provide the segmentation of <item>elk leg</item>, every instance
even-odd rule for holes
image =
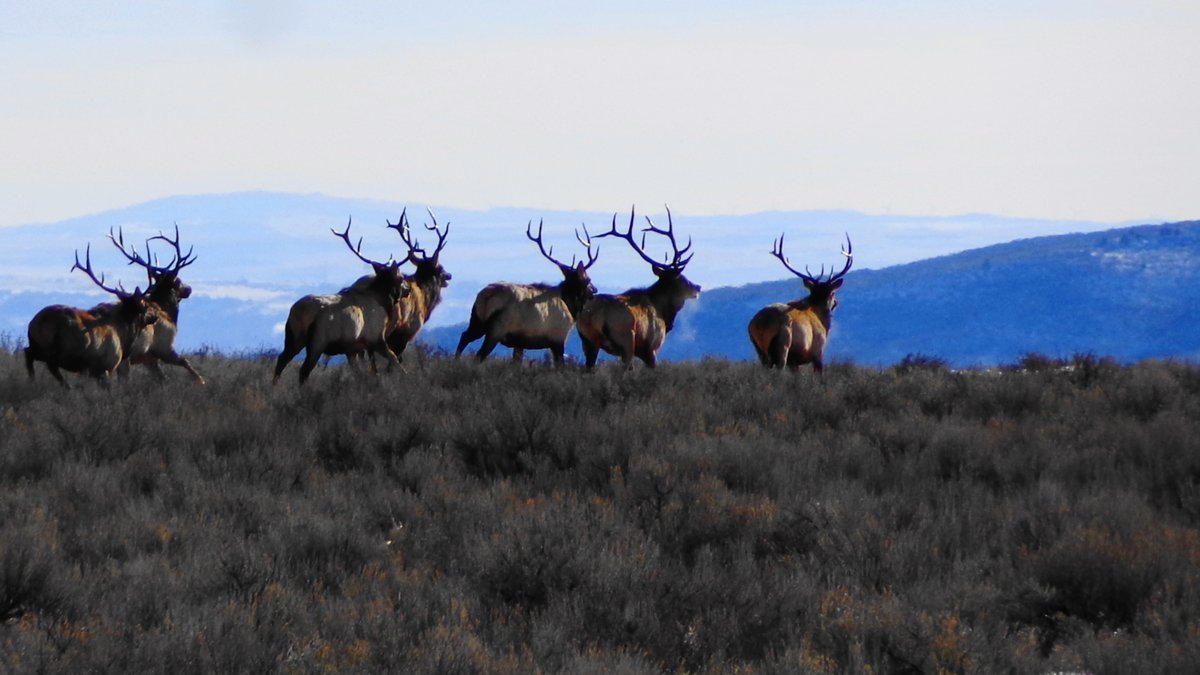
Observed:
[[[396,358],[397,363],[403,363],[403,353],[406,349],[408,344],[408,338],[403,338],[398,336],[399,331],[395,331],[388,339],[386,344],[389,349]]]
[[[467,328],[461,335],[455,354],[456,358],[461,356],[468,344],[486,335],[486,327],[483,321],[479,320],[473,311]]]
[[[380,349],[388,363],[388,373],[392,372],[393,370],[402,371],[403,367],[399,358],[387,344],[383,343],[380,348]]]
[[[36,359],[34,354],[29,347],[25,349],[25,360],[29,378],[32,381],[35,377],[34,364]]]
[[[185,358],[173,350],[170,354],[160,357],[160,361],[173,365],[185,368],[192,376],[196,384],[205,384],[205,380],[191,365]],[[166,379],[165,375],[157,363],[149,362],[148,365],[152,365],[157,374],[164,380]],[[288,361],[292,360],[289,357]]]
[[[512,357],[513,362],[517,364],[521,364],[523,360],[524,349],[520,348],[513,348]]]
[[[299,383],[304,384],[312,370],[318,365],[321,354],[312,350],[308,350],[299,372]]]
[[[590,369],[595,366],[599,352],[599,346],[594,343],[580,333],[581,346],[585,356],[586,367]]]
[[[64,388],[69,390],[70,388],[69,384],[63,376],[57,365],[47,361],[47,367],[51,374]]]
[[[780,329],[772,340],[769,346],[769,356],[770,366],[781,370],[792,365],[789,362],[789,353],[792,340],[792,333],[790,329],[785,327]]]
[[[481,362],[485,360],[491,353],[499,341],[490,335],[486,335],[482,344],[476,356],[477,360]]]
[[[296,345],[290,335],[285,338],[285,345],[283,350],[277,359],[273,381],[277,382],[287,365],[304,349],[303,345]]]
[[[556,366],[564,366],[564,354],[565,346],[560,344],[561,345],[555,345],[550,347],[554,362]]]

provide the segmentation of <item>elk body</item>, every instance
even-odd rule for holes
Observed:
[[[292,306],[285,328],[285,346],[276,363],[274,381],[278,381],[285,368],[301,351],[305,351],[305,358],[299,374],[299,383],[304,384],[322,355],[355,354],[364,350],[379,351],[388,360],[389,370],[400,366],[397,356],[387,347],[386,336],[398,323],[397,309],[399,301],[408,294],[409,287],[396,262],[376,263],[361,255],[361,238],[357,248],[349,240],[349,223],[346,232],[334,234],[345,241],[355,255],[373,267],[374,274],[363,277],[337,294],[304,296]]]
[[[652,368],[656,365],[658,352],[674,325],[675,318],[687,300],[698,297],[702,289],[682,275],[692,256],[685,256],[692,243],[680,250],[675,241],[670,213],[668,208],[668,230],[658,229],[648,217],[648,227],[643,230],[643,246],[638,246],[633,237],[635,215],[631,212],[629,231],[623,234],[617,231],[615,215],[612,230],[597,237],[614,236],[622,238],[650,265],[658,280],[648,288],[632,289],[618,295],[600,294],[586,304],[578,316],[577,331],[581,339],[587,367],[594,367],[601,349],[620,358],[628,366],[636,356]],[[658,262],[644,252],[645,231],[667,236],[672,247],[673,259],[669,262]]]
[[[438,228],[436,218],[430,210],[433,225],[426,225],[426,229],[433,232],[439,240],[432,254],[428,254],[411,235],[405,211],[396,224],[388,223],[388,227],[397,230],[408,249],[407,262],[412,262],[416,269],[413,274],[403,277],[410,288],[410,293],[399,299],[396,308],[396,323],[387,338],[387,345],[401,362],[406,348],[418,335],[436,307],[442,301],[442,290],[447,287],[452,277],[439,262],[439,255],[445,245],[449,232],[449,223],[443,232]],[[368,350],[373,358],[374,350]]]
[[[477,295],[467,329],[462,333],[455,356],[460,356],[468,344],[482,337],[484,341],[477,355],[479,361],[485,360],[497,344],[512,348],[514,361],[520,363],[525,349],[550,349],[556,364],[563,364],[566,341],[584,304],[595,297],[596,290],[586,272],[596,261],[589,237],[585,240],[576,233],[577,238],[586,247],[588,260],[568,265],[552,258],[552,247],[548,252],[542,244],[542,223],[536,238],[532,235],[531,220],[527,228],[527,237],[536,243],[543,256],[558,267],[565,279],[559,285],[499,282],[488,285]]]
[[[824,266],[818,275],[799,271],[791,266],[783,251],[783,235],[773,246],[772,254],[780,260],[786,268],[801,279],[809,293],[808,297],[785,303],[775,303],[759,311],[751,320],[748,327],[749,335],[761,364],[770,368],[788,368],[796,372],[802,365],[811,363],[816,373],[824,370],[824,351],[827,344],[833,311],[838,304],[835,293],[843,284],[843,278],[852,265],[852,244],[847,236],[848,247],[841,251],[847,260],[843,270],[824,278]]]
[[[175,341],[178,329],[179,303],[190,296],[193,290],[178,277],[180,270],[196,261],[191,249],[187,255],[182,254],[179,242],[179,234],[177,226],[173,240],[160,233],[146,242],[147,258],[142,258],[135,248],[126,249],[121,232],[115,238],[110,231],[109,237],[131,264],[139,265],[146,270],[150,284],[145,294],[158,315],[158,321],[145,329],[137,336],[125,360],[118,370],[118,374],[126,376],[130,365],[146,364],[162,381],[166,378],[160,366],[160,362],[181,367],[187,370],[198,384],[205,384],[204,379],[186,359],[175,350]],[[167,266],[160,266],[150,261],[149,242],[157,239],[165,241],[174,248],[174,258]]]
[[[45,362],[50,372],[66,389],[70,387],[59,371],[85,373],[97,379],[104,379],[113,373],[126,357],[140,333],[159,319],[156,310],[139,288],[132,295],[119,288],[109,288],[103,285],[103,275],[98,280],[91,270],[89,246],[86,265],[80,265],[76,253],[76,262],[72,269],[81,269],[101,288],[117,296],[119,301],[97,312],[55,304],[40,310],[28,325],[28,347],[25,351],[25,360],[30,379],[34,378],[34,362]]]

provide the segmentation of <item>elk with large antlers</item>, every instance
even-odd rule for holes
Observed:
[[[277,361],[273,379],[277,382],[286,366],[302,351],[307,352],[299,374],[300,384],[304,383],[322,355],[356,354],[364,350],[382,353],[388,361],[389,370],[401,368],[396,355],[387,345],[386,338],[399,322],[398,303],[409,294],[409,284],[400,271],[400,263],[390,259],[385,263],[374,262],[361,254],[361,237],[357,246],[350,242],[350,223],[344,232],[333,231],[360,260],[372,266],[374,273],[363,277],[336,294],[306,296],[295,303],[291,309],[285,329],[285,346]]]
[[[98,278],[92,270],[89,245],[84,264],[80,264],[76,250],[74,270],[80,269],[100,288],[117,296],[119,301],[104,311],[97,312],[61,305],[53,305],[40,310],[33,318],[28,327],[29,347],[24,351],[29,378],[34,379],[34,362],[44,361],[50,372],[66,389],[70,387],[59,370],[86,374],[103,381],[117,369],[140,333],[160,319],[156,309],[139,288],[128,294],[119,283],[116,288],[105,287],[103,274]]]
[[[146,364],[163,381],[166,377],[158,363],[162,362],[187,369],[197,384],[205,384],[204,379],[186,359],[175,350],[175,341],[178,329],[179,303],[192,295],[192,289],[179,278],[179,271],[197,261],[191,248],[187,254],[182,254],[178,225],[176,225],[174,240],[160,233],[146,241],[146,257],[142,257],[135,247],[126,247],[121,229],[114,235],[110,229],[109,238],[131,265],[138,265],[146,270],[149,281],[146,296],[157,312],[160,319],[139,334],[118,371],[118,375],[125,375],[131,365]],[[173,259],[166,265],[158,265],[157,257],[150,254],[150,241],[162,240],[173,248]],[[103,310],[112,305],[99,305],[91,311]]]
[[[557,266],[565,279],[559,285],[499,282],[488,285],[477,295],[467,329],[462,333],[455,356],[460,356],[469,343],[483,336],[484,341],[477,355],[480,361],[485,360],[497,344],[512,348],[514,361],[520,363],[525,349],[550,349],[556,364],[563,364],[566,341],[584,304],[595,297],[596,291],[586,272],[597,260],[598,248],[594,250],[585,226],[584,237],[576,236],[586,250],[587,260],[565,264],[552,257],[553,246],[548,252],[542,243],[543,223],[539,222],[539,231],[536,237],[532,234],[532,221],[527,224],[527,237],[538,245],[541,255]]]
[[[629,366],[635,356],[652,368],[657,364],[657,354],[669,332],[673,329],[676,317],[686,301],[700,296],[701,288],[682,275],[692,256],[687,254],[691,247],[691,241],[681,249],[676,244],[670,211],[668,207],[668,229],[658,229],[647,216],[648,227],[643,230],[641,247],[634,239],[635,216],[632,210],[628,233],[618,232],[614,214],[612,230],[596,237],[614,236],[624,239],[651,267],[658,280],[648,288],[631,289],[619,295],[599,294],[584,306],[577,320],[577,331],[581,339],[587,367],[593,367],[601,349],[618,357]],[[664,235],[669,239],[673,254],[670,261],[659,262],[644,252],[646,232]]]
[[[801,279],[810,296],[786,303],[775,303],[759,311],[750,322],[748,328],[750,337],[761,363],[768,368],[788,368],[795,372],[803,365],[811,363],[816,372],[822,372],[824,365],[824,351],[827,344],[833,312],[838,303],[835,293],[841,286],[853,262],[852,244],[847,234],[847,247],[841,250],[846,260],[844,268],[835,274],[832,269],[826,279],[824,265],[816,276],[806,268],[802,273],[791,265],[784,253],[784,238],[782,234],[774,245],[771,253],[791,272]]]
[[[444,232],[440,230],[432,210],[427,209],[434,225],[425,225],[426,230],[433,232],[438,241],[432,254],[428,253],[411,234],[405,209],[396,224],[388,223],[388,227],[397,231],[409,251],[405,261],[412,262],[416,269],[413,274],[404,277],[412,291],[400,300],[397,305],[398,322],[387,338],[388,347],[402,361],[404,351],[419,333],[442,298],[442,290],[447,287],[452,277],[439,262],[439,255],[445,245],[450,230],[448,222]]]

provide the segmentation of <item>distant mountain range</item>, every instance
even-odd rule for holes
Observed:
[[[745,324],[761,306],[805,295],[800,283],[768,254],[773,239],[786,231],[792,263],[815,267],[839,263],[838,247],[849,232],[857,261],[840,293],[829,357],[867,363],[890,364],[910,353],[937,355],[959,366],[1002,364],[1032,350],[1060,357],[1088,351],[1130,360],[1154,357],[1200,358],[1200,221],[1110,229],[1112,224],[969,215],[954,217],[877,216],[845,211],[806,211],[715,217],[673,216],[680,238],[691,237],[696,255],[686,274],[706,288],[699,299],[688,304],[660,356],[667,359],[753,358]],[[81,274],[67,274],[75,253],[91,243],[94,266],[131,288],[145,281],[104,239],[110,227],[122,227],[127,240],[139,241],[178,222],[185,247],[194,245],[198,261],[184,277],[197,291],[182,307],[180,346],[190,350],[207,344],[228,352],[280,347],[279,328],[291,303],[305,293],[333,291],[368,271],[328,230],[353,220],[352,236],[363,238],[363,252],[377,260],[405,253],[398,237],[383,226],[385,218],[395,222],[405,204],[270,192],[170,198],[63,222],[0,228],[0,332],[22,337],[29,318],[44,305],[58,303],[89,306],[103,299]],[[581,251],[572,231],[584,223],[594,235],[609,228],[614,214],[503,209],[480,211],[433,207],[439,223],[450,223],[451,233],[442,260],[455,278],[422,338],[451,350],[456,345],[476,292],[490,281],[557,281],[557,272],[525,237],[526,222],[546,220],[545,240],[565,260]],[[591,275],[603,292],[615,292],[653,280],[646,265],[617,240],[598,239],[601,255]],[[430,218],[423,205],[409,204],[408,214],[418,236]],[[665,226],[666,215],[647,209],[657,225]],[[625,226],[629,213],[616,214]],[[578,355],[577,338],[568,347]]]

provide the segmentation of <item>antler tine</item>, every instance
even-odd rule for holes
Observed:
[[[390,221],[385,219],[388,228],[397,230],[403,239],[405,235],[405,229],[407,228],[406,207],[402,209],[402,213],[396,224],[392,224]]]
[[[836,274],[831,274],[830,281],[832,281],[841,278],[847,274],[851,267],[853,262],[853,256],[852,243],[849,237],[848,233],[846,233],[847,243],[847,247],[841,249],[841,253],[846,259],[846,263],[844,269],[840,272]]]
[[[117,233],[114,237],[112,227],[107,237],[112,241],[114,245],[128,260],[128,264],[136,264],[149,268],[153,266],[146,262],[137,251],[135,247],[131,247],[131,251],[126,249],[123,239],[123,229],[117,228]],[[149,248],[147,252],[149,255]]]
[[[446,239],[449,233],[450,223],[446,224],[444,233],[439,230],[435,215],[429,207],[426,208],[433,221],[433,225],[425,225],[426,229],[435,233],[438,238],[438,243],[435,248],[434,253],[430,256],[425,256],[427,260],[436,259],[441,250],[444,248]]]
[[[666,266],[645,253],[644,248],[644,234],[642,247],[638,245],[633,236],[636,220],[635,209],[631,208],[631,216],[629,230],[624,233],[618,231],[616,225],[616,214],[614,214],[611,231],[596,236],[598,238],[608,236],[616,236],[627,241],[631,247],[647,262],[652,266],[656,268],[662,268]]]
[[[543,234],[544,220],[539,220],[539,230],[536,239],[532,234],[531,226],[533,221],[530,220],[527,225],[527,237],[537,244],[542,255],[548,260],[561,268],[566,266],[562,263],[552,257],[553,245],[548,251],[543,244]]]
[[[158,269],[163,272],[179,272],[182,268],[194,263],[197,260],[193,254],[194,250],[194,246],[190,247],[189,251],[186,255],[182,254],[179,242],[180,239],[178,223],[174,222],[175,234],[174,239],[169,238],[160,231],[159,234],[147,240],[147,250],[149,253],[149,241],[157,239],[165,241],[173,247],[174,251],[174,258],[169,265]],[[157,267],[157,259],[155,256],[155,262]]]
[[[361,254],[361,249],[362,237],[359,238],[357,246],[352,243],[349,236],[351,227],[352,217],[348,222],[346,230],[342,233],[338,233],[335,229],[331,228],[331,232],[344,241],[353,253],[362,261],[374,267],[388,266],[393,263],[394,258],[390,257],[387,263],[380,263],[371,260]]]
[[[807,281],[815,282],[816,280],[806,266],[806,272],[801,272],[792,266],[784,253],[784,244],[785,234],[781,234],[780,238],[774,242],[773,248],[771,252],[773,256],[779,259],[784,266],[795,275]]]
[[[598,245],[593,251],[591,237],[586,228],[586,223],[581,223],[584,233],[584,237],[580,238],[578,229],[575,233],[577,240],[584,245],[587,256],[588,262],[584,265],[584,269],[588,269],[595,263],[598,258],[599,249]],[[571,263],[575,263],[574,255]]]
[[[686,266],[692,256],[688,256],[685,260],[683,257],[692,246],[692,240],[690,236],[688,243],[683,249],[679,249],[673,233],[673,221],[669,207],[665,206],[667,212],[669,225],[665,231],[655,226],[649,216],[645,217],[650,227],[643,229],[643,248],[645,241],[645,232],[652,232],[667,236],[672,247],[673,255],[671,262],[667,263],[666,267],[681,269]]]
[[[99,278],[97,278],[91,267],[90,256],[90,245],[88,243],[85,256],[86,263],[81,265],[78,259],[78,253],[76,249],[75,254],[75,263],[71,269],[71,271],[78,269],[84,272],[100,288],[121,298],[129,297],[131,295],[124,290],[119,281],[116,289],[110,288],[104,285],[104,276],[102,272]]]

